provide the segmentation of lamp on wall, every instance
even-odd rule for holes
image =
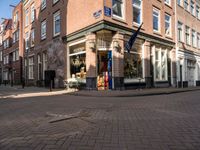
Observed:
[[[92,51],[95,50],[95,42],[94,41],[90,41],[89,43],[89,47]]]

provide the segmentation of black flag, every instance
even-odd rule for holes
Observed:
[[[134,43],[141,28],[143,24],[143,22],[139,27],[135,33],[133,33],[133,34],[125,46],[128,52],[129,54],[130,52],[130,51]]]

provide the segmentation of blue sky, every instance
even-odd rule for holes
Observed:
[[[5,18],[11,18],[11,16],[13,8],[9,6],[10,4],[15,5],[19,3],[21,1],[19,0],[0,0],[0,22],[3,20],[1,19],[2,17]]]

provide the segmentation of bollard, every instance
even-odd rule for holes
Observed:
[[[50,80],[50,92],[52,92],[52,80]]]

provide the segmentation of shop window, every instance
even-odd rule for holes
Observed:
[[[82,79],[86,79],[86,58],[85,47],[85,43],[83,43],[78,45],[72,46],[70,48],[70,76],[72,78],[74,78],[82,80]]]
[[[85,79],[86,77],[86,61],[85,63],[86,54],[78,54],[80,55],[75,55],[70,57],[70,69],[72,79],[73,77],[78,78]]]
[[[154,71],[155,73],[155,80],[158,81],[166,81],[167,79],[167,50],[166,50],[159,48],[155,48],[155,62],[154,60],[155,67],[154,65],[155,69]]]
[[[130,53],[126,52],[125,51],[124,58],[124,75],[125,79],[134,79],[141,78],[143,77],[143,73],[142,69],[143,71],[142,55],[142,45],[136,43],[132,49],[131,49]]]

